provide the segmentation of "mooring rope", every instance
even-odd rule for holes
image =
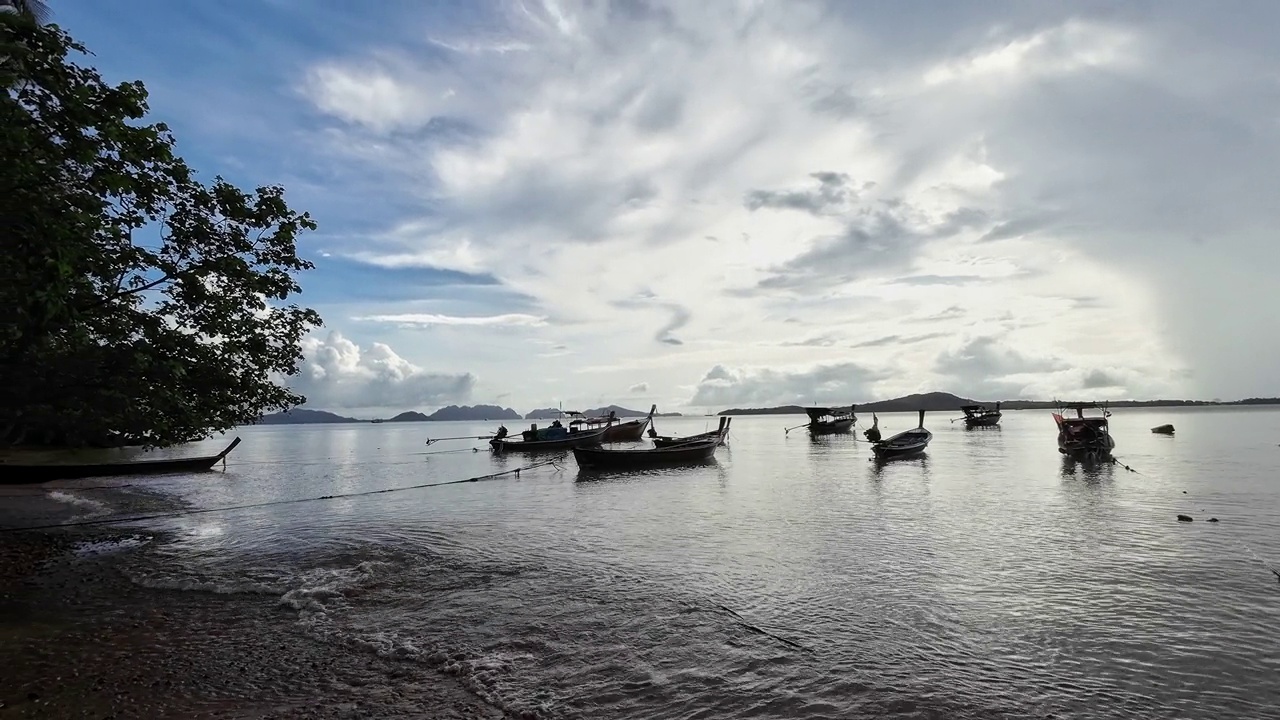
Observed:
[[[1245,551],[1246,553],[1276,576],[1277,580],[1280,581],[1280,569],[1261,557],[1248,545],[1236,538],[1232,537],[1225,538]],[[1122,467],[1127,471],[1137,474],[1143,477],[1151,478],[1151,476],[1141,472],[1122,462],[1120,458],[1112,456],[1112,464]],[[1212,518],[1208,521],[1214,523],[1218,522],[1216,518]]]
[[[31,526],[0,528],[0,533],[33,530],[40,530],[134,522],[149,520],[165,519],[246,509],[375,495],[488,480],[514,474],[518,477],[520,472],[553,465],[558,470],[562,469],[556,462],[549,460],[496,473],[458,480],[357,492],[226,506],[123,517],[98,519]],[[66,489],[74,492],[75,487]]]

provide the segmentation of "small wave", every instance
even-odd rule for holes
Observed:
[[[75,545],[72,550],[75,555],[82,557],[104,555],[133,549],[144,546],[151,542],[153,538],[142,535],[130,535],[122,537],[80,542]]]
[[[110,513],[111,509],[108,505],[102,502],[68,492],[56,490],[48,492],[47,497],[55,501],[85,509],[83,513],[74,516],[71,520],[82,520],[102,516]]]
[[[224,578],[209,578],[169,575],[148,575],[135,572],[125,571],[126,577],[132,582],[140,586],[155,589],[201,592],[225,595],[244,594],[277,595],[283,591],[282,586],[248,579]]]

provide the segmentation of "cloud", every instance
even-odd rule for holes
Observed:
[[[365,350],[335,331],[324,338],[309,336],[302,341],[303,361],[298,375],[290,379],[290,386],[305,395],[307,407],[334,409],[393,407],[412,408],[431,406],[468,399],[477,379],[470,373],[454,374],[429,372],[407,361],[385,344],[375,342]]]
[[[950,336],[950,333],[937,332],[908,336],[897,334],[892,334],[853,344],[850,348],[873,348],[894,345],[898,346],[909,345]]]
[[[546,318],[526,314],[514,313],[491,316],[473,316],[469,317],[424,313],[404,313],[400,314],[378,315],[352,317],[356,321],[397,324],[408,327],[455,326],[514,326],[539,327],[547,324]]]
[[[704,375],[688,404],[695,407],[750,406],[772,406],[786,404],[828,403],[843,404],[867,397],[870,383],[883,376],[854,363],[839,363],[798,370],[763,368],[729,368],[717,364]]]
[[[1124,381],[1103,370],[1094,369],[1085,374],[1081,384],[1082,388],[1089,389],[1120,387],[1124,386]]]
[[[835,213],[849,208],[858,198],[859,190],[849,186],[850,179],[847,174],[827,171],[811,172],[809,176],[818,181],[818,188],[811,190],[752,190],[745,196],[744,205],[748,210],[755,211],[763,208],[801,210],[816,215]],[[860,189],[867,190],[874,187],[874,183],[866,183]]]
[[[648,383],[642,383],[638,383],[628,388],[628,392],[632,394],[643,394],[648,393],[649,389]]]
[[[985,222],[985,213],[973,208],[953,209],[940,217],[934,217],[897,197],[854,212],[839,235],[822,237],[808,250],[774,268],[769,276],[757,283],[760,288],[820,291],[826,286],[908,270],[929,241],[947,238]]]
[[[927,24],[896,4],[852,10],[838,3],[561,2],[488,5],[460,18],[435,6],[410,12],[396,27],[431,27],[430,38],[373,40],[318,53],[297,80],[322,127],[302,157],[328,159],[313,185],[347,210],[358,209],[358,229],[324,244],[327,253],[389,268],[448,270],[490,280],[508,294],[477,299],[487,307],[382,306],[342,312],[344,317],[379,318],[387,333],[464,317],[525,317],[495,328],[530,327],[612,368],[649,353],[658,357],[645,376],[654,393],[671,393],[706,368],[788,368],[817,359],[839,362],[826,338],[847,338],[867,367],[914,368],[876,383],[877,394],[909,392],[933,377],[1002,392],[1078,389],[1095,369],[1125,385],[1096,389],[1213,396],[1258,395],[1279,383],[1280,326],[1267,269],[1276,263],[1274,168],[1280,157],[1280,100],[1273,89],[1280,53],[1260,29],[1280,21],[1280,10],[1258,5],[1242,16],[1164,5],[1158,9],[959,5],[933,8]],[[538,377],[553,377],[564,361],[551,357],[519,359]],[[605,393],[633,381],[603,373],[580,392]],[[405,333],[394,340],[428,350],[427,337]],[[813,325],[798,337],[792,317]]]

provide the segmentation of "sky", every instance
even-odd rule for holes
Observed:
[[[299,252],[317,265],[301,277],[301,302],[320,311],[326,323],[305,340],[301,373],[290,381],[313,407],[364,417],[457,404],[577,408],[607,404],[685,412],[783,404],[844,404],[937,390],[977,399],[1236,398],[1280,395],[1280,244],[1280,43],[1280,2],[850,2],[501,0],[494,2],[235,0],[217,2],[50,0],[53,20],[91,48],[93,64],[111,81],[142,80],[151,92],[152,117],[173,127],[181,154],[208,179],[219,174],[244,187],[281,183],[293,208],[309,210],[320,226],[301,240]]]

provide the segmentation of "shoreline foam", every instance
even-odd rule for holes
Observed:
[[[123,568],[164,543],[164,535],[120,526],[94,526],[38,531],[5,532],[0,548],[0,666],[6,669],[0,695],[0,718],[142,717],[151,718],[281,718],[432,717],[452,720],[507,717],[469,692],[459,680],[422,664],[361,653],[314,641],[298,628],[296,614],[281,606],[279,596],[268,593],[220,593],[199,588],[150,587],[129,578]],[[177,508],[174,499],[123,489],[94,490],[92,500],[68,502],[68,497],[82,498],[74,488],[24,488],[25,493],[5,492],[0,500],[0,529],[73,521],[93,505],[131,512]]]

